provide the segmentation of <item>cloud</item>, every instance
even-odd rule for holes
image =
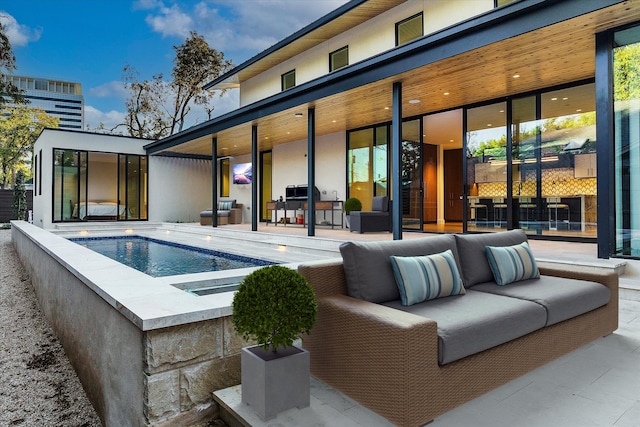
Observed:
[[[26,46],[31,41],[38,41],[42,33],[42,28],[32,29],[27,26],[19,24],[16,19],[5,11],[0,10],[0,22],[5,28],[5,32],[9,40],[13,47]]]
[[[111,97],[115,98],[126,99],[129,94],[122,81],[111,81],[95,87],[90,88],[87,93],[90,96],[101,98],[107,98]]]
[[[164,36],[175,36],[186,38],[191,30],[201,33],[211,46],[237,61],[254,55],[267,48],[343,4],[348,0],[303,1],[297,0],[255,0],[249,1],[227,0],[202,0],[189,9],[184,10],[175,2],[170,8],[156,0],[139,0],[138,5],[151,11],[146,20],[153,30],[159,32]]]
[[[84,105],[85,121],[85,128],[92,130],[97,129],[103,123],[105,130],[110,130],[119,124],[123,123],[125,118],[125,112],[113,110],[107,112],[103,112],[90,105]],[[121,133],[123,128],[119,128],[113,133]]]
[[[145,20],[151,27],[155,31],[161,33],[163,37],[176,36],[183,38],[188,37],[190,29],[193,29],[193,22],[190,16],[185,13],[184,14],[176,4],[171,7],[160,6],[156,15],[148,15]]]

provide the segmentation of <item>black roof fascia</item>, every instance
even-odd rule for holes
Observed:
[[[248,105],[145,146],[146,151],[150,154],[208,135],[285,110],[403,73],[484,46],[620,3],[626,0],[582,0],[578,2],[571,0],[523,0],[513,4],[512,8],[500,8],[368,59],[344,68],[301,85]]]
[[[211,160],[213,156],[205,155],[195,154],[175,152],[166,151],[166,152],[159,153],[155,156],[157,157],[161,157],[182,158],[190,159],[205,160]]]
[[[286,46],[294,41],[315,30],[325,25],[353,9],[368,1],[369,0],[351,0],[324,16],[294,33],[277,43],[215,79],[211,82],[206,84],[203,89],[207,90],[218,83],[237,73]]]

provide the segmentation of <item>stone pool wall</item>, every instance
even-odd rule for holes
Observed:
[[[212,398],[213,391],[240,383],[240,349],[246,344],[235,332],[230,320],[230,295],[221,294],[209,297],[195,297],[131,269],[123,269],[120,264],[87,250],[65,239],[22,221],[12,222],[12,241],[20,259],[31,276],[31,281],[43,311],[60,340],[93,405],[106,426],[155,426],[186,425],[215,417],[218,409]]]

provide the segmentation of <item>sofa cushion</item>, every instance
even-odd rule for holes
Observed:
[[[551,325],[571,318],[595,309],[608,303],[610,299],[610,291],[606,286],[593,282],[542,275],[540,279],[526,280],[506,286],[498,286],[492,282],[477,285],[473,287],[474,291],[489,293],[534,302],[545,308],[547,312],[547,318],[546,325]]]
[[[220,217],[229,217],[231,212],[230,210],[218,210],[217,212],[217,216]]]
[[[390,260],[390,255],[403,256],[410,256],[429,255],[443,252],[449,249],[453,254],[460,272],[460,266],[454,235],[441,235],[439,236],[412,239],[408,240],[343,242],[339,247],[343,260],[343,266],[345,273],[348,295],[357,298],[377,303],[401,299],[398,290]]]
[[[494,279],[485,251],[485,246],[512,246],[527,241],[527,237],[523,230],[512,230],[508,231],[495,233],[455,235],[461,267],[460,272],[466,288],[468,289],[476,284],[495,280]]]
[[[431,255],[412,257],[391,256],[391,262],[403,305],[412,305],[423,301],[465,293],[455,260],[450,249],[441,253]]]
[[[524,242],[517,245],[501,247],[489,246],[485,247],[486,253],[496,284],[501,286],[522,280],[539,278],[540,276],[534,256],[527,242]]]
[[[510,341],[544,327],[547,318],[545,308],[533,302],[468,289],[465,295],[455,296],[428,301],[410,306],[403,306],[399,300],[382,304],[437,321],[438,347],[438,360],[441,365],[446,364]]]

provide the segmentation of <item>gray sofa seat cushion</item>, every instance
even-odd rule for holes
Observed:
[[[399,300],[400,296],[390,260],[390,255],[405,256],[429,255],[443,252],[450,249],[453,254],[460,272],[460,267],[454,235],[442,235],[440,236],[395,241],[347,242],[341,244],[339,248],[343,259],[343,265],[345,273],[348,295],[357,298],[372,302],[380,303],[388,301]]]
[[[504,232],[481,234],[455,235],[461,267],[460,271],[466,288],[471,287],[479,283],[483,283],[493,281],[494,277],[487,258],[485,250],[485,246],[512,246],[527,241],[527,237],[524,231],[518,229]]]
[[[472,290],[536,302],[545,308],[547,312],[547,326],[566,320],[605,305],[610,301],[610,291],[607,287],[597,283],[572,279],[554,277],[542,275],[539,279],[534,279],[517,282],[504,286],[499,286],[492,282],[475,285]]]
[[[231,212],[230,210],[218,210],[217,212],[217,216],[222,217],[229,217]]]
[[[385,303],[383,305],[432,319],[437,322],[439,364],[443,365],[510,341],[544,327],[547,317],[545,309],[541,305],[529,301],[472,290],[468,290],[465,295],[453,296],[428,301],[410,306],[403,306],[399,300]]]

